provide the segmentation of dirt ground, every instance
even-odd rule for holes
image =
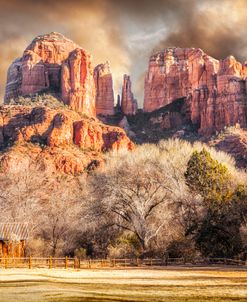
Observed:
[[[212,301],[216,302],[241,301],[247,301],[247,268],[217,266],[213,267],[178,267],[137,269],[86,269],[82,270],[48,269],[0,269],[0,302],[26,301],[30,302],[39,301],[73,302],[78,301],[112,301],[136,301],[147,302],[151,301],[180,302],[188,301],[199,302]]]

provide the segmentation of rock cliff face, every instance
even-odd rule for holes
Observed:
[[[114,97],[113,86],[112,75],[110,69],[109,63],[107,62],[104,64],[100,64],[95,67],[94,72],[94,78],[96,89],[96,111],[97,115],[114,115]]]
[[[230,126],[238,123],[242,126],[247,126],[247,102],[246,85],[247,67],[236,61],[234,57],[230,56],[224,60],[219,61],[205,54],[201,49],[187,48],[168,48],[163,51],[155,54],[150,59],[149,68],[145,78],[144,107],[144,112],[151,112],[168,104],[179,98],[186,98],[186,104],[191,122],[198,127],[199,133],[206,135],[221,130],[226,126]]]
[[[19,96],[27,96],[42,92],[51,92],[56,93],[61,97],[62,101],[76,111],[85,113],[91,115],[95,115],[95,88],[93,76],[93,70],[91,61],[91,57],[88,53],[73,42],[58,33],[50,33],[50,34],[36,37],[26,49],[20,59],[15,60],[9,68],[8,72],[5,99],[5,103],[9,102],[11,98],[16,98]]]
[[[53,171],[70,174],[79,174],[85,171],[95,162],[102,162],[103,159],[102,154],[106,151],[124,149],[133,150],[133,144],[129,139],[121,128],[105,125],[99,122],[96,118],[82,117],[82,115],[72,110],[66,109],[58,109],[56,110],[45,107],[11,106],[4,105],[0,107],[0,148],[3,152],[0,155],[0,165],[2,169],[7,170],[15,171],[31,164],[32,161],[46,169]]]
[[[128,75],[124,75],[123,80],[122,92],[121,107],[123,114],[128,115],[135,115],[137,111],[137,102],[134,98],[131,87],[131,81],[129,76]]]

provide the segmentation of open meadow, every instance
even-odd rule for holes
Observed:
[[[243,301],[247,301],[247,269],[233,267],[216,266],[212,267],[169,267],[165,269],[161,268],[133,269],[93,269],[75,270],[55,269],[51,270],[47,269],[0,269],[0,301],[4,302],[29,301],[27,302],[42,301],[62,302],[91,301],[139,301],[146,302],[150,301],[181,302],[189,301],[198,302],[215,301],[213,302]]]

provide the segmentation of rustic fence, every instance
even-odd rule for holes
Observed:
[[[153,258],[145,259],[86,259],[88,260],[83,259],[66,257],[64,258],[53,258],[55,257],[41,258],[33,257],[29,257],[21,258],[9,258],[11,257],[0,258],[0,268],[30,268],[28,269],[37,268],[47,268],[51,269],[56,268],[62,268],[66,269],[71,268],[76,269],[111,268],[120,268],[143,267],[158,267],[172,265],[180,266],[183,265],[226,265],[247,266],[247,262],[242,260],[231,259],[223,258],[214,258],[194,259],[190,260],[183,258],[177,258],[151,259]]]

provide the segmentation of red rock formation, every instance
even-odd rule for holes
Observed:
[[[74,143],[81,148],[86,149],[93,149],[97,151],[118,150],[122,148],[125,148],[129,150],[133,150],[133,145],[131,141],[127,137],[124,131],[117,127],[108,126],[103,124],[89,122],[84,120],[85,121],[79,121],[74,124]]]
[[[94,78],[96,90],[96,111],[97,115],[114,115],[114,97],[113,86],[112,75],[110,69],[109,63],[107,62],[104,64],[100,64],[95,67],[94,72]]]
[[[45,107],[9,106],[0,106],[0,148],[5,150],[0,156],[0,166],[13,171],[22,167],[28,167],[30,161],[39,162],[48,169],[64,173],[75,174],[81,173],[95,160],[102,161],[102,152],[124,148],[131,150],[133,149],[133,144],[126,135],[123,129],[102,124],[95,118],[82,118],[80,114],[72,110],[66,109],[60,109],[56,110]],[[7,145],[9,148],[5,149]]]
[[[135,115],[137,111],[137,102],[134,98],[134,96],[131,89],[131,81],[129,76],[128,75],[124,75],[123,80],[122,93],[121,106],[122,112],[126,115]]]
[[[73,109],[80,112],[95,116],[96,115],[95,102],[95,87],[93,77],[93,71],[91,61],[91,56],[82,49],[77,47],[75,50],[71,52],[67,60],[62,64],[61,79],[61,86],[62,98],[65,104],[67,104]]]
[[[87,52],[59,33],[50,33],[50,34],[36,37],[32,42],[25,50],[23,56],[19,59],[13,62],[8,71],[5,99],[5,103],[8,103],[11,98],[16,98],[19,96],[27,96],[42,92],[51,92],[58,93],[61,97],[64,103],[68,105],[73,109],[79,112],[83,112],[91,115],[95,115],[95,90],[91,57]]]
[[[197,125],[201,134],[210,134],[216,131],[220,131],[226,126],[234,125],[238,123],[242,126],[247,126],[247,100],[245,79],[247,75],[246,69],[246,65],[243,66],[231,56],[224,60],[218,61],[204,53],[201,49],[187,48],[166,48],[167,49],[150,57],[149,68],[145,78],[144,111],[150,112],[167,105],[177,99],[182,98],[186,98],[186,106],[188,106],[192,123]]]

